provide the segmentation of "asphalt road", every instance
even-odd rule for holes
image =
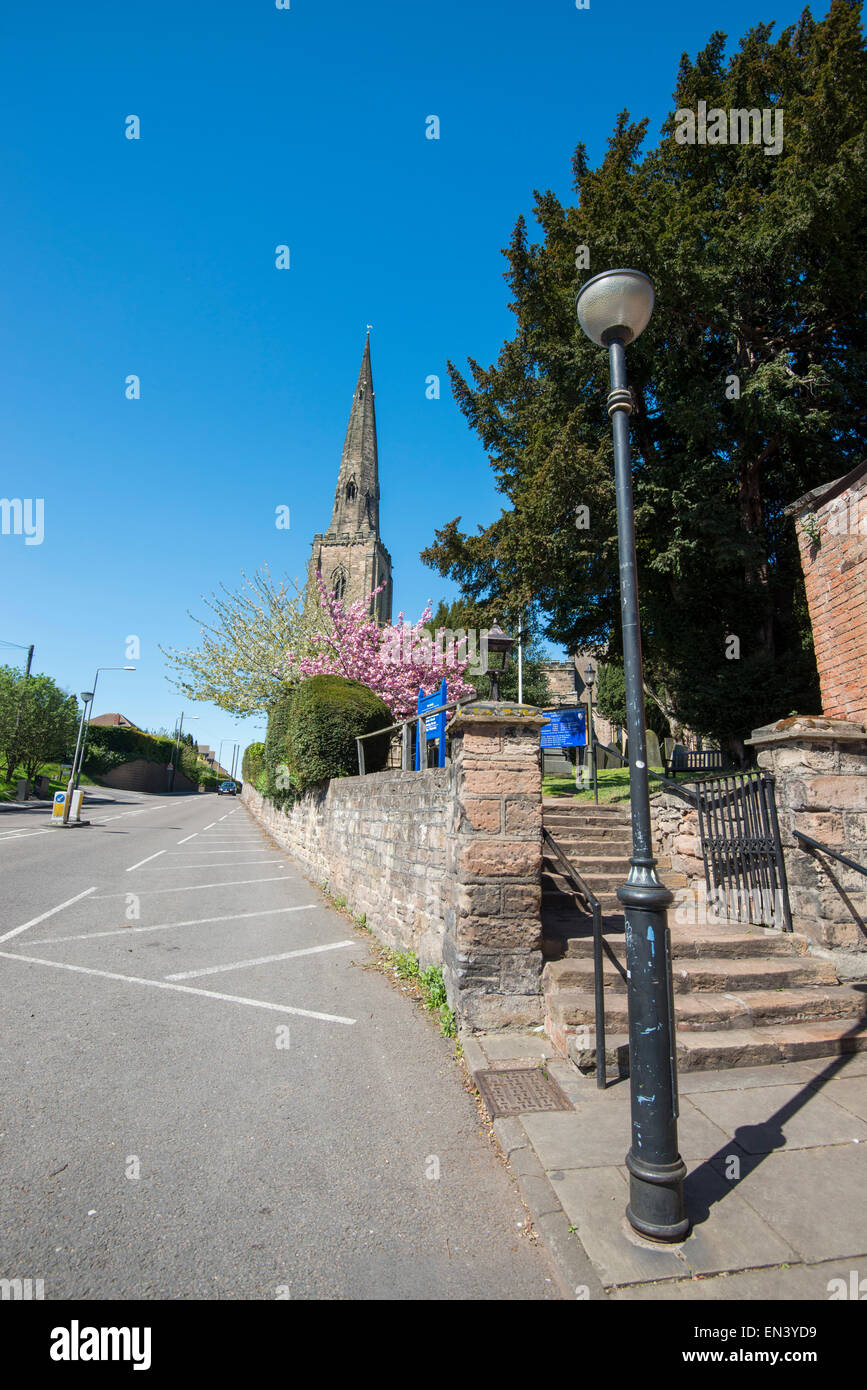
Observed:
[[[0,1277],[44,1279],[46,1299],[547,1299],[559,1294],[544,1254],[521,1230],[527,1215],[463,1088],[451,1044],[377,972],[360,968],[370,956],[365,941],[260,829],[238,800],[208,796],[164,798],[102,792],[86,809],[90,827],[48,830],[45,810],[5,809],[0,816],[0,973],[3,1004],[0,1032]]]

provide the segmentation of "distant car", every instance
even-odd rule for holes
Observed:
[[[219,796],[225,794],[233,796],[237,794],[237,785],[232,781],[225,781],[218,785],[217,792]]]

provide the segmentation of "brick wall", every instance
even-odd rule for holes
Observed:
[[[821,687],[823,714],[867,726],[867,544],[867,476],[862,476],[842,493],[823,504],[820,496],[796,505],[796,525]]]
[[[367,776],[333,779],[324,790],[313,789],[282,809],[265,800],[248,782],[243,785],[242,800],[275,840],[296,857],[307,874],[337,896],[345,896],[348,908],[355,914],[364,913],[373,932],[392,949],[413,949],[423,966],[442,963],[445,906],[450,889],[446,871],[446,825],[451,803],[449,769],[431,769],[417,773],[391,770]]]
[[[160,795],[167,794],[169,775],[165,766],[142,759],[135,759],[120,765],[101,775],[98,780],[99,785],[111,788],[138,791]],[[174,792],[197,792],[198,788],[179,770],[175,772]]]

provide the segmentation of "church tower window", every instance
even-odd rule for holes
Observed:
[[[355,481],[353,476],[346,485],[345,494],[347,502],[351,502],[354,501],[357,495],[357,489]]]
[[[342,600],[345,596],[347,584],[347,577],[346,573],[342,568],[338,568],[332,575],[332,594],[334,599],[338,600]]]

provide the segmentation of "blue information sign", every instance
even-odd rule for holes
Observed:
[[[542,749],[586,746],[586,713],[584,708],[570,708],[566,709],[543,711],[551,722],[541,729],[541,745]]]
[[[440,714],[426,715],[424,719],[425,743],[432,739],[439,739],[438,756],[438,766],[442,769],[445,765],[445,738],[446,712],[443,708]],[[421,717],[427,709],[436,709],[447,704],[447,684],[444,679],[439,690],[426,697],[420,688],[418,697],[417,712]],[[415,770],[421,770],[421,739],[416,739]]]

